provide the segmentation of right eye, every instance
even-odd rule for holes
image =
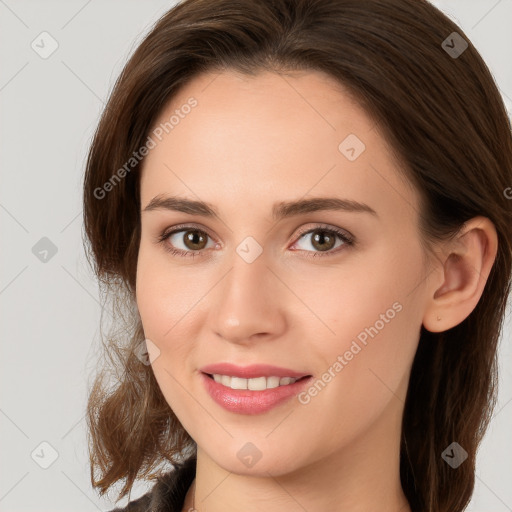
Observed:
[[[178,226],[171,230],[167,229],[158,237],[158,241],[163,244],[165,250],[174,255],[186,257],[200,255],[205,248],[203,245],[206,240],[211,237],[206,232],[193,226]],[[181,244],[190,244],[181,248],[175,246]],[[168,242],[174,237],[174,241],[171,243]]]

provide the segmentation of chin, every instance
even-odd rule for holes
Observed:
[[[293,472],[300,468],[302,459],[298,461],[296,450],[293,453],[287,454],[268,448],[272,454],[265,456],[265,448],[261,449],[256,448],[254,444],[248,442],[246,443],[236,443],[236,450],[234,456],[226,456],[226,449],[217,454],[213,454],[212,458],[216,464],[225,470],[238,475],[248,475],[258,477],[279,476]],[[232,453],[232,447],[228,450]]]

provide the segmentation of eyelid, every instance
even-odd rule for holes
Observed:
[[[202,232],[206,233],[211,239],[218,243],[216,239],[207,228],[198,224],[192,223],[186,223],[184,224],[180,224],[176,225],[164,230],[161,234],[156,236],[156,240],[161,240],[164,238],[168,238],[170,235],[180,231],[185,231],[188,229],[195,229]]]
[[[299,237],[303,235],[313,231],[320,230],[332,231],[344,237],[352,242],[355,242],[355,237],[349,232],[345,229],[334,226],[328,224],[320,223],[311,223],[315,225],[308,227],[304,228],[300,228],[295,237]]]
[[[311,222],[309,227],[300,227],[295,236],[301,236],[314,230],[324,229],[337,232],[339,231],[352,241],[354,241],[353,235],[345,229],[332,225],[321,223],[315,223]],[[176,225],[164,231],[164,235],[158,235],[157,239],[165,235],[166,237],[175,232],[192,228],[205,232],[211,238],[218,243],[216,239],[207,228],[201,225],[193,223],[185,223]]]

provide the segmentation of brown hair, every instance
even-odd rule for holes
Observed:
[[[512,185],[512,133],[506,111],[490,71],[464,32],[426,0],[187,0],[173,7],[158,21],[133,54],[117,80],[92,142],[84,176],[84,223],[95,272],[124,323],[124,329],[112,330],[105,348],[105,365],[91,388],[87,411],[92,485],[103,495],[118,480],[127,479],[118,499],[129,493],[136,478],[154,478],[159,472],[149,474],[160,462],[176,462],[184,453],[193,452],[195,444],[167,404],[149,366],[136,357],[136,349],[145,338],[134,300],[136,267],[140,235],[139,161],[125,173],[114,175],[143,146],[158,115],[177,90],[201,72],[231,70],[254,75],[259,71],[316,70],[327,72],[354,95],[379,126],[403,163],[408,178],[421,194],[420,228],[425,249],[430,250],[434,243],[454,237],[467,220],[482,214],[494,223],[498,236],[498,253],[481,298],[474,310],[462,323],[444,332],[432,333],[422,327],[419,345],[413,364],[402,424],[400,475],[403,488],[413,510],[433,512],[463,511],[473,494],[476,453],[495,407],[497,379],[497,347],[510,287],[512,247],[511,202],[504,191]],[[441,457],[441,453],[455,440],[468,452],[468,459],[454,471]],[[455,31],[470,45],[460,56],[450,55],[442,43]],[[104,381],[109,371],[120,368],[112,386]]]

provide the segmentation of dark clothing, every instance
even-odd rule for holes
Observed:
[[[196,457],[192,457],[181,463],[175,463],[172,470],[160,476],[153,486],[151,490],[144,495],[137,499],[129,502],[127,506],[123,508],[116,508],[108,512],[181,512],[184,503],[185,497],[195,477],[196,467]]]

